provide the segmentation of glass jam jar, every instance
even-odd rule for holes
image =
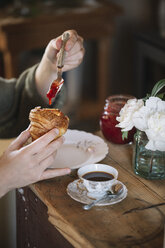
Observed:
[[[128,138],[123,140],[122,138],[122,134],[121,130],[122,129],[115,126],[119,123],[116,119],[117,116],[119,116],[119,113],[122,107],[124,106],[128,99],[134,98],[136,98],[130,95],[111,95],[113,96],[109,96],[105,101],[105,104],[104,109],[101,115],[100,120],[100,127],[102,132],[104,136],[107,140],[117,144],[125,144],[133,141],[133,137],[135,132],[136,132],[136,129],[134,128],[128,132]]]

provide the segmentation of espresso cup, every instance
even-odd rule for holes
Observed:
[[[80,188],[85,187],[83,188],[87,191],[87,195],[94,198],[100,197],[105,194],[106,191],[110,189],[113,184],[115,184],[116,181],[118,176],[118,171],[113,167],[109,165],[103,164],[88,164],[90,165],[86,165],[78,169],[77,173],[79,178],[78,183],[79,184],[80,182],[83,186]]]

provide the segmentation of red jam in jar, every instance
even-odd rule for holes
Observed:
[[[122,107],[124,106],[128,99],[134,98],[133,96],[127,95],[112,95],[114,96],[109,96],[105,101],[104,111],[103,112],[100,118],[100,127],[102,132],[104,136],[107,140],[117,144],[125,144],[130,142],[133,141],[133,137],[136,130],[134,128],[128,132],[128,138],[123,140],[122,138],[122,134],[121,130],[122,129],[115,126],[119,123],[116,119],[117,116],[119,116],[119,113]]]

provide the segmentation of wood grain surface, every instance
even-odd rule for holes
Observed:
[[[74,247],[105,248],[122,248],[126,247],[155,248],[163,247],[163,237],[165,216],[165,195],[164,191],[165,187],[165,180],[160,180],[152,181],[143,179],[137,176],[133,172],[131,163],[132,157],[132,145],[115,145],[108,142],[109,149],[109,153],[103,161],[100,162],[114,166],[119,171],[119,180],[123,182],[128,188],[128,197],[119,203],[114,205],[101,207],[97,206],[88,211],[82,210],[82,204],[70,198],[66,192],[67,185],[75,179],[77,179],[77,171],[73,170],[71,174],[66,176],[56,178],[35,184],[30,187],[33,191],[45,205],[48,210],[48,219],[54,226]],[[97,134],[101,136],[101,132]]]
[[[66,190],[68,184],[77,178],[77,170],[73,170],[71,174],[66,176],[56,178],[38,183],[30,186],[30,190],[26,188],[22,191],[17,192],[19,203],[22,199],[22,206],[17,208],[17,219],[26,227],[26,231],[22,229],[22,237],[21,244],[26,243],[27,236],[23,234],[27,232],[29,239],[32,235],[35,240],[39,240],[40,245],[35,247],[42,247],[52,241],[47,247],[53,247],[53,244],[60,240],[59,235],[55,235],[57,229],[62,235],[73,247],[80,248],[88,247],[91,248],[125,248],[129,247],[134,248],[163,248],[163,237],[165,217],[165,180],[146,180],[134,174],[132,167],[132,145],[117,145],[107,142],[109,148],[109,152],[105,159],[100,162],[114,166],[119,171],[119,180],[123,182],[128,188],[128,195],[126,199],[115,205],[99,207],[97,206],[88,211],[82,209],[82,204],[73,200],[67,195]],[[2,154],[12,140],[0,140],[0,153]],[[35,231],[31,232],[32,228],[27,229],[28,222],[25,215],[28,215],[29,221],[29,226],[35,226]],[[69,247],[68,243],[63,240],[59,241],[64,245],[56,247]],[[34,197],[29,193],[25,195],[27,189],[34,192]],[[102,137],[99,131],[98,135]],[[42,204],[39,204],[40,199]]]

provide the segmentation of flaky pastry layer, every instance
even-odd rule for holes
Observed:
[[[41,109],[41,107],[36,107],[30,111],[29,117],[31,125],[30,129],[30,133],[33,141],[37,139],[49,131],[54,128],[56,128],[59,130],[59,134],[57,138],[63,135],[67,130],[69,123],[69,118],[65,115],[58,109],[53,109],[45,108]]]

